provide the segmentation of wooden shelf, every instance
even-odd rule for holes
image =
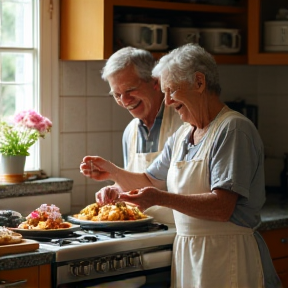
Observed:
[[[237,55],[229,54],[231,55],[225,54],[226,55],[220,54],[216,55],[213,55],[213,56],[215,60],[218,64],[247,64],[247,56],[245,55]],[[160,58],[166,54],[166,52],[152,52],[153,55],[156,60],[160,59]]]
[[[248,59],[247,56],[248,55],[234,55],[230,54],[232,55],[214,55],[215,60],[217,64],[247,64]]]
[[[201,12],[222,13],[226,13],[231,14],[235,13],[237,14],[246,12],[246,7],[239,6],[233,6],[213,5],[190,3],[183,3],[176,1],[175,2],[161,1],[137,0],[139,1],[131,0],[111,0],[112,6],[125,6],[130,7],[147,8],[164,10],[183,11],[196,11]]]
[[[288,52],[284,53],[285,52],[279,52],[271,53],[273,52],[259,53],[260,52],[251,55],[250,53],[248,63],[254,65],[287,65],[288,63]]]

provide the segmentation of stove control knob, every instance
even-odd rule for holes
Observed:
[[[100,273],[104,273],[108,272],[110,268],[110,264],[109,260],[105,258],[102,258],[94,262],[94,267],[95,271]]]
[[[129,258],[129,266],[137,267],[141,265],[141,258],[139,253],[137,252],[131,252],[133,253],[129,254],[128,260]]]
[[[79,265],[77,263],[75,264],[76,263],[70,265],[70,273],[75,276],[78,276],[79,274]]]
[[[79,275],[83,275],[86,276],[90,275],[90,262],[88,261],[82,261],[81,263],[80,261],[79,269],[78,271]]]
[[[128,261],[128,256],[126,255],[124,255],[122,256],[123,260],[122,258],[123,263],[123,267],[125,267],[129,266]]]
[[[126,263],[124,260],[123,256],[119,255],[118,255],[114,257],[113,256],[112,261],[113,269],[115,270],[119,270],[127,266],[125,265]]]

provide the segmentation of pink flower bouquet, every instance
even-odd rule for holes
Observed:
[[[31,146],[40,138],[45,138],[46,133],[50,132],[52,127],[52,122],[48,118],[44,117],[36,112],[32,110],[26,110],[28,111],[23,111],[15,115],[13,120],[13,124],[11,125],[5,122],[0,122],[0,154],[7,156],[14,156],[18,155],[29,156],[30,154],[28,151]]]

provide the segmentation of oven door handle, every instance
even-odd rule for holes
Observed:
[[[172,250],[168,249],[170,250],[157,251],[150,253],[144,253],[142,256],[142,262],[144,270],[156,269],[157,268],[166,267],[171,266],[172,260]]]
[[[22,280],[12,281],[14,282],[10,281],[0,280],[0,288],[16,287],[19,285],[21,285],[22,288],[22,285],[20,284],[27,283],[27,280]]]
[[[129,288],[139,288],[146,284],[146,276],[140,276],[138,277],[129,278],[122,280],[121,280],[100,284],[94,285],[96,286],[89,286],[89,288],[124,288],[122,287]]]

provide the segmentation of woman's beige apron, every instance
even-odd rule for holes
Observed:
[[[145,172],[147,168],[153,161],[161,152],[168,137],[172,135],[183,123],[180,119],[179,115],[172,108],[165,106],[160,131],[158,147],[158,151],[150,153],[136,153],[137,149],[137,137],[139,120],[137,119],[134,120],[134,127],[130,135],[130,142],[128,145],[129,157],[129,161],[127,166],[127,170],[133,172]],[[154,217],[154,220],[163,223],[174,223],[174,219],[172,210],[168,208],[164,207],[157,206],[153,206],[144,211],[144,213],[153,217]]]
[[[177,235],[174,242],[173,250],[172,273],[171,287],[176,288],[187,288],[191,287],[200,288],[253,288],[264,287],[263,280],[262,266],[257,243],[253,235],[253,229],[238,226],[230,222],[222,222],[203,220],[191,217],[174,210],[174,215],[177,231]],[[176,162],[176,158],[179,154],[182,141],[191,129],[191,125],[186,123],[176,132],[179,136],[174,146],[170,169],[168,170],[167,183],[168,191],[179,194],[187,195],[191,194],[210,193],[209,174],[209,152],[213,144],[218,126],[234,111],[222,111],[212,123],[207,133],[207,137],[194,157],[191,161],[181,161]]]

